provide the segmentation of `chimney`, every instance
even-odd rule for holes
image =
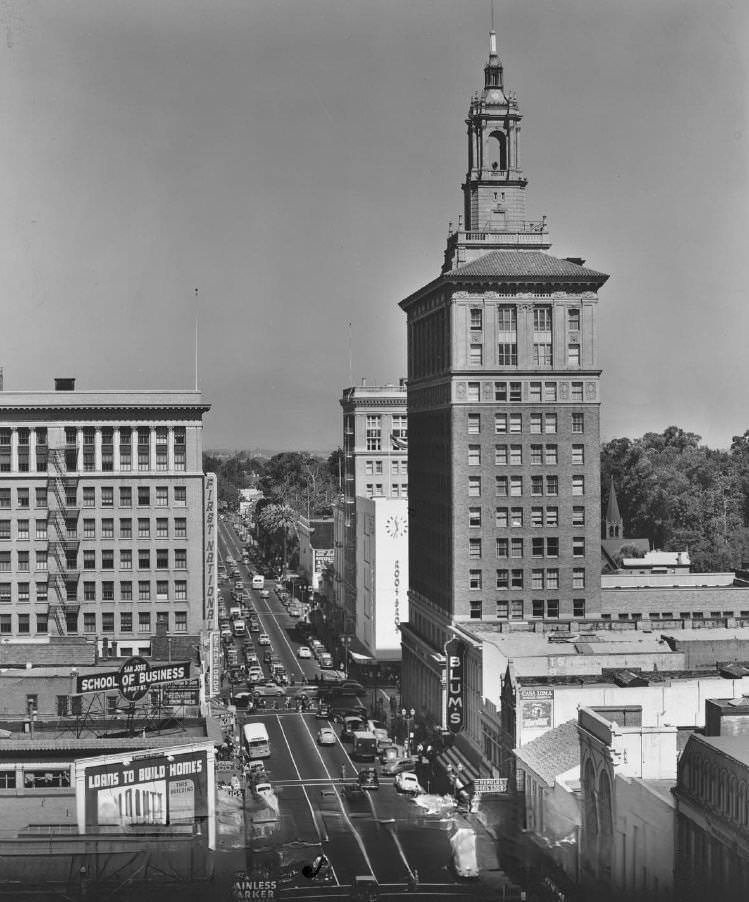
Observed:
[[[75,377],[56,377],[54,381],[55,383],[55,391],[75,391]]]

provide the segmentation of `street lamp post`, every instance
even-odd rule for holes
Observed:
[[[348,668],[349,664],[348,657],[348,651],[351,641],[351,636],[343,635],[341,638],[341,642],[343,646],[344,652],[344,670],[345,678],[348,679],[349,673]]]
[[[412,737],[411,730],[411,725],[415,716],[415,709],[412,707],[409,712],[405,707],[401,711],[401,716],[405,719],[407,728],[406,741],[406,755],[409,755],[411,750],[411,741]]]

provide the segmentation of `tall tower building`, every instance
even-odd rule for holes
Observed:
[[[493,31],[483,88],[470,102],[467,121],[468,153],[463,219],[449,235],[441,274],[399,304],[407,315],[408,359],[410,622],[403,625],[402,702],[445,724],[444,645],[456,628],[470,631],[471,625],[565,619],[594,615],[600,608],[599,370],[597,340],[597,292],[609,276],[585,267],[579,258],[560,259],[547,253],[551,243],[545,217],[533,222],[526,218],[526,179],[521,168],[520,139],[522,118],[516,97],[506,89]]]

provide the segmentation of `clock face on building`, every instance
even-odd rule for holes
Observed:
[[[489,95],[489,101],[495,103],[499,102],[500,98],[500,94],[496,91],[492,91]]]
[[[408,522],[405,517],[397,515],[392,515],[387,520],[385,524],[386,531],[394,539],[396,539],[407,534],[408,528]]]

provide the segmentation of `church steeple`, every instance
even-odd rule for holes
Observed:
[[[605,520],[606,538],[623,538],[624,534],[623,524],[623,520],[619,510],[613,476],[610,481],[610,488],[606,515]]]
[[[545,250],[551,246],[545,219],[530,223],[526,217],[526,180],[520,165],[520,137],[522,117],[515,94],[506,90],[504,84],[504,69],[498,53],[496,32],[491,28],[489,46],[489,56],[484,68],[484,87],[472,96],[466,121],[468,142],[467,174],[463,185],[464,211],[456,231],[450,231],[443,271],[453,269],[489,251],[503,248]]]

